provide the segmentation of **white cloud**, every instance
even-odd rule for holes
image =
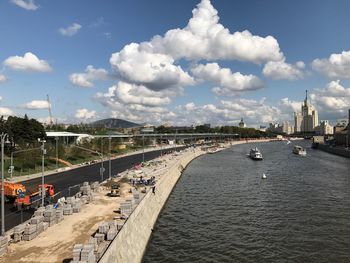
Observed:
[[[69,37],[74,35],[78,33],[78,32],[82,27],[81,25],[77,23],[73,23],[73,24],[69,26],[66,28],[61,28],[59,29],[59,33],[64,36],[68,36]]]
[[[38,9],[39,7],[39,6],[35,4],[34,0],[11,0],[12,3],[18,6],[27,10],[31,10],[33,11]]]
[[[7,79],[5,75],[1,74],[0,75],[0,83],[5,82]]]
[[[75,117],[78,119],[86,120],[96,118],[97,116],[96,111],[89,111],[88,109],[82,108],[84,109],[78,109],[75,114]]]
[[[346,88],[341,85],[339,80],[335,81],[332,81],[326,85],[326,87],[319,89],[315,89],[311,95],[310,93],[310,98],[312,103],[320,110],[326,113],[334,119],[339,118],[339,114],[343,114],[345,115],[350,106],[350,87]]]
[[[239,72],[232,73],[232,71],[228,68],[222,68],[216,63],[208,63],[205,65],[201,64],[196,66],[191,69],[193,75],[200,80],[204,80],[209,81],[215,84],[220,86],[213,89],[213,91],[219,95],[233,95],[235,92],[240,91],[255,90],[263,88],[264,86],[263,82],[257,77],[253,75],[244,75]]]
[[[300,101],[293,101],[288,98],[282,98],[279,103],[279,106],[286,110],[286,111],[295,112],[300,112],[301,110],[302,102]]]
[[[4,65],[9,67],[14,70],[23,71],[49,72],[53,70],[52,69],[48,63],[44,60],[40,60],[36,55],[30,52],[26,52],[23,57],[19,56],[12,56],[6,59],[3,63]]]
[[[48,109],[50,105],[47,100],[34,100],[32,101],[20,106],[22,108],[30,110],[39,110]]]
[[[106,80],[108,77],[108,72],[104,69],[103,68],[95,69],[92,65],[88,65],[85,70],[85,73],[74,73],[69,76],[69,79],[71,83],[77,86],[84,87],[92,87],[94,86],[93,81],[98,80]]]
[[[0,116],[6,116],[4,117],[15,115],[13,111],[11,109],[4,107],[0,107]]]
[[[330,78],[337,79],[350,78],[350,51],[344,51],[340,54],[331,54],[329,58],[319,59],[315,59],[312,63],[312,68],[315,70],[320,72],[326,76]]]
[[[0,101],[1,103],[2,98],[0,95]]]
[[[271,36],[263,37],[252,35],[249,31],[237,32],[232,33],[220,23],[218,13],[209,0],[202,0],[192,12],[193,14],[186,27],[182,29],[175,29],[167,31],[164,37],[160,36],[156,36],[148,43],[146,48],[152,49],[155,52],[168,54],[177,59],[184,58],[190,60],[201,60],[199,59],[213,60],[218,59],[247,61],[255,63],[260,63],[268,61],[278,61],[284,58],[283,54],[280,50],[277,40]]]
[[[300,61],[299,61],[293,65],[293,64],[286,63],[283,59],[283,61],[270,61],[266,63],[263,69],[263,72],[264,76],[269,77],[273,79],[282,80],[280,79],[293,80],[301,79],[305,76],[303,71],[305,67],[305,66],[304,62]]]
[[[124,81],[141,85],[143,85],[153,90],[160,90],[168,88],[172,88],[180,86],[193,85],[194,81],[187,73],[183,71],[181,67],[174,65],[174,60],[171,56],[163,54],[147,52],[140,44],[132,43],[124,47],[120,52],[118,52],[111,55],[110,62],[112,66]]]

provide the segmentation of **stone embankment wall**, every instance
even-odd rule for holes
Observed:
[[[345,157],[350,158],[350,150],[343,149],[341,148],[331,147],[327,145],[318,144],[316,148],[317,149],[333,154]]]
[[[157,220],[159,214],[173,189],[181,175],[183,169],[194,159],[205,153],[197,149],[196,152],[190,151],[178,157],[179,159],[159,181],[157,182],[155,194],[149,191],[130,216],[99,262],[104,263],[129,262],[127,263],[141,262],[154,226]]]

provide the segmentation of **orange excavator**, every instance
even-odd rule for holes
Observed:
[[[23,193],[19,195],[18,196],[15,200],[14,205],[18,210],[24,209],[37,208],[41,203],[41,197],[42,185],[38,185],[38,191],[30,194],[27,194]],[[53,185],[48,184],[44,184],[45,194],[45,204],[50,203],[54,194],[54,189]]]
[[[4,183],[4,189],[5,201],[12,202],[17,198],[19,194],[24,193],[26,193],[26,189],[25,186],[19,183],[5,182]],[[0,183],[0,190],[1,188],[1,181]]]

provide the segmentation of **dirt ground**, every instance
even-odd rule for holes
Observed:
[[[91,235],[97,231],[99,223],[105,220],[109,220],[118,215],[115,211],[119,208],[120,203],[132,195],[128,193],[130,186],[124,182],[121,186],[121,197],[107,197],[108,188],[102,189],[99,193],[95,193],[95,200],[89,204],[83,205],[80,213],[74,213],[73,215],[65,216],[63,221],[49,228],[33,240],[10,244],[9,251],[4,257],[0,258],[1,263],[23,262],[28,263],[32,263],[71,262],[73,246],[77,243],[86,243]]]

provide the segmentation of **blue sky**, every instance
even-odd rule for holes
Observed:
[[[46,94],[50,96],[53,115],[60,123],[87,122],[106,117],[115,117],[137,122],[157,124],[168,123],[176,124],[211,123],[215,125],[236,124],[242,116],[251,127],[278,121],[291,120],[295,110],[299,110],[306,89],[310,90],[310,100],[319,111],[319,118],[335,121],[346,116],[346,111],[350,106],[350,18],[347,13],[350,8],[350,1],[308,1],[246,0],[242,1],[216,0],[183,0],[179,1],[149,0],[145,1],[83,0],[70,1],[18,0],[2,0],[0,4],[0,115],[28,115],[44,121],[48,116]]]

